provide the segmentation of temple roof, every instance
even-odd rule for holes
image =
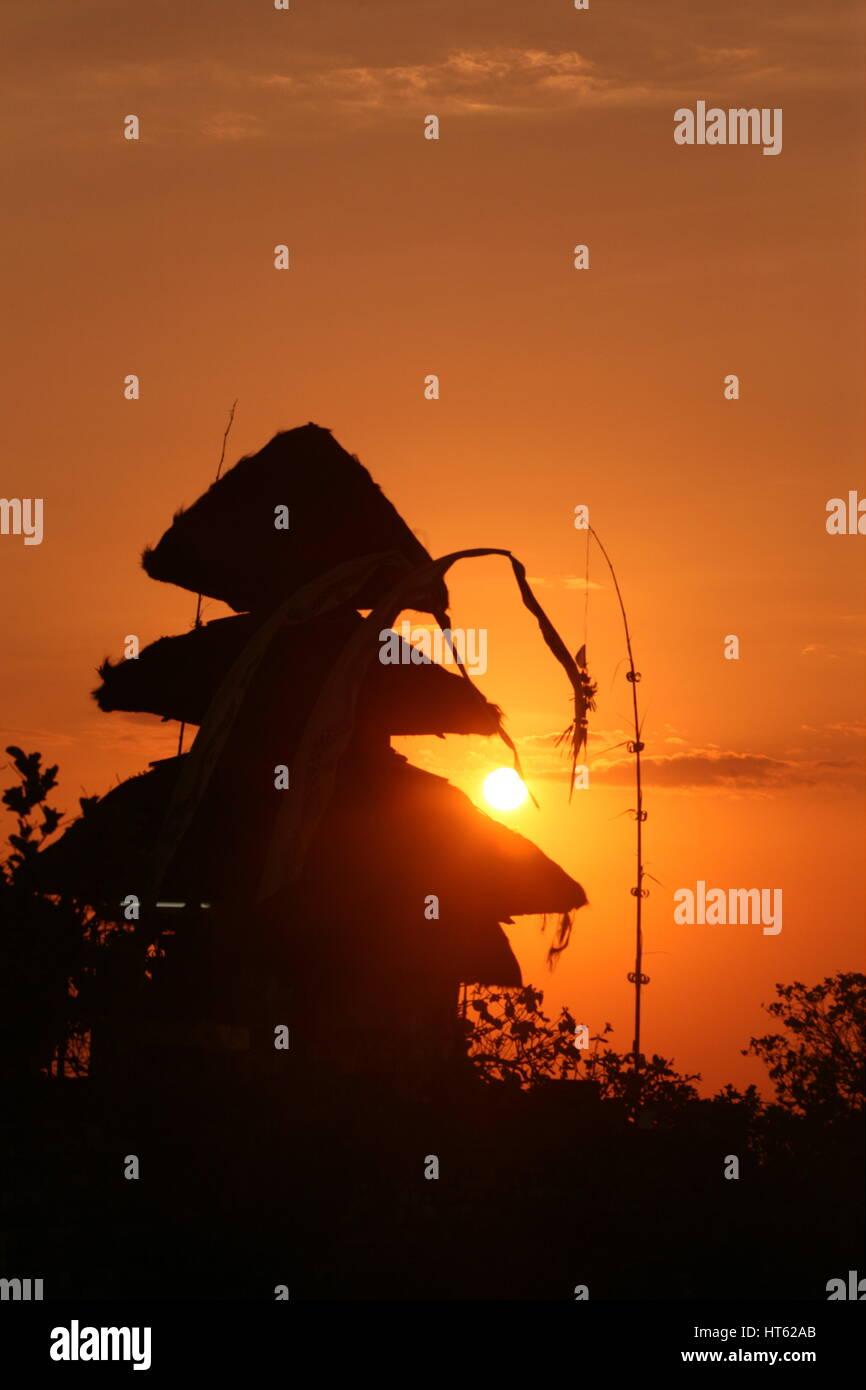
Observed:
[[[303,875],[309,888],[345,885],[366,918],[384,914],[407,894],[423,916],[418,887],[441,898],[443,914],[467,920],[507,922],[519,914],[563,914],[586,904],[584,889],[528,839],[480,811],[465,794],[442,778],[418,769],[396,754],[387,752],[357,776],[350,765],[341,776],[330,807],[318,828]],[[153,765],[150,771],[116,786],[39,856],[39,881],[44,892],[73,894],[95,906],[117,904],[129,893],[144,894],[159,830],[183,760],[175,757]],[[205,848],[183,858],[166,880],[160,896],[171,901],[215,902],[250,858],[250,845],[264,841],[274,824],[274,796],[259,798],[255,812],[239,820],[235,806],[216,796],[208,803],[205,823],[194,843]]]
[[[269,610],[284,598],[339,565],[370,555],[391,554],[360,577],[348,597],[358,608],[372,608],[405,569],[429,563],[432,559],[357,458],[342,448],[327,429],[311,424],[276,434],[258,453],[242,458],[186,510],[180,510],[156,546],[145,550],[142,563],[150,577],[222,600],[237,611]],[[433,596],[419,592],[405,607],[429,611],[447,609],[447,593],[440,581]],[[275,527],[275,508],[288,508],[288,529]]]
[[[216,620],[179,636],[163,637],[143,649],[137,659],[104,664],[99,670],[104,682],[93,694],[101,710],[145,711],[196,725],[201,724],[213,695],[261,621],[259,617],[249,614]],[[497,731],[499,709],[485,700],[466,679],[416,654],[412,661],[408,644],[399,639],[400,650],[405,659],[397,665],[371,661],[359,697],[357,726],[394,736],[453,733],[490,735]],[[357,612],[345,610],[306,623],[287,626],[276,638],[261,678],[276,689],[280,726],[284,727],[304,715],[339,649],[364,620]]]

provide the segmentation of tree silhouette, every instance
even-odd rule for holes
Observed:
[[[580,1051],[576,1046],[577,1021],[566,1006],[553,1021],[542,1012],[543,992],[531,986],[515,989],[489,989],[476,985],[466,1002],[474,1017],[465,1020],[470,1062],[485,1081],[505,1083],[521,1089],[556,1081],[581,1081],[593,1083],[600,1099],[632,1103],[634,1086],[634,1054],[620,1053],[602,1043],[613,1028],[606,1022],[602,1032],[590,1038],[591,1048]],[[700,1076],[676,1073],[670,1061],[656,1054],[650,1058],[640,1055],[642,1104],[649,1122],[669,1118],[699,1098],[693,1084]]]
[[[776,984],[778,999],[766,1007],[768,1013],[783,1023],[788,1035],[775,1033],[752,1039],[742,1055],[756,1055],[766,1064],[776,1092],[777,1102],[793,1113],[829,1120],[853,1116],[864,1110],[864,1031],[866,1027],[866,974],[841,972],[811,987],[797,981],[788,985]]]
[[[20,778],[20,782],[3,792],[2,801],[17,818],[18,832],[9,835],[9,842],[14,848],[4,869],[9,882],[20,884],[28,879],[36,855],[42,842],[56,830],[63,813],[46,804],[47,795],[56,785],[57,765],[42,770],[40,753],[26,754],[15,745],[6,747]],[[33,824],[32,817],[37,808],[41,809],[42,823],[38,827]]]
[[[41,848],[62,822],[63,813],[47,803],[48,796],[57,784],[58,765],[43,768],[40,752],[26,753],[15,745],[7,747],[18,781],[3,792],[2,802],[16,818],[16,830],[8,836],[11,852],[0,864],[0,1067],[5,1077],[18,1079],[48,1073],[59,1077],[80,1075],[87,1071],[93,979],[96,960],[109,934],[118,930],[100,920],[88,906],[68,896],[47,895],[39,888],[37,862]],[[80,798],[83,815],[98,798]]]

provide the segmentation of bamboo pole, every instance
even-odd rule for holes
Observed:
[[[640,722],[636,688],[641,676],[635,667],[631,637],[626,610],[614,568],[606,550],[594,529],[589,527],[589,531],[599,548],[610,570],[624,625],[629,667],[626,678],[631,683],[634,727],[634,740],[629,742],[628,749],[635,756],[636,808],[636,885],[630,890],[636,901],[635,952],[635,969],[627,975],[635,990],[633,1054],[634,1086],[634,1114],[639,1113],[641,1078],[640,1072],[641,998],[642,987],[649,982],[649,977],[642,973],[643,944],[642,913],[642,901],[648,894],[643,885],[645,874],[643,859],[643,825],[647,817],[643,804],[641,753],[645,749],[640,737]]]

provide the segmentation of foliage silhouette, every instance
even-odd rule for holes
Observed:
[[[542,1012],[543,992],[531,986],[509,990],[475,987],[466,1001],[475,1018],[465,1020],[470,1059],[477,1072],[486,1082],[501,1082],[521,1089],[556,1081],[580,1081],[592,1083],[601,1100],[631,1102],[634,1085],[634,1054],[620,1053],[603,1044],[612,1027],[606,1022],[601,1033],[590,1038],[592,1048],[581,1052],[575,1046],[577,1022],[566,1006],[554,1021]],[[669,1060],[655,1054],[650,1058],[641,1055],[639,1069],[641,1077],[641,1096],[649,1124],[672,1117],[699,1098],[693,1083],[701,1076],[677,1073]]]
[[[120,926],[100,920],[88,905],[67,896],[47,896],[36,885],[36,863],[41,847],[60,825],[64,814],[47,802],[57,782],[57,765],[43,768],[40,752],[26,753],[14,744],[6,749],[19,780],[3,792],[2,802],[16,818],[16,830],[8,835],[11,852],[0,864],[0,1068],[5,1079],[18,1081],[45,1073],[60,1077],[78,1077],[87,1073],[92,1025],[99,1008],[94,990],[97,962],[107,960],[106,946],[128,940],[130,934]],[[81,813],[85,816],[97,798],[80,798]]]
[[[864,1045],[866,1041],[866,975],[854,972],[841,972],[811,987],[797,981],[788,985],[776,984],[778,999],[766,1007],[767,1012],[782,1023],[789,1035],[774,1033],[751,1039],[743,1055],[756,1055],[767,1065],[779,1105],[796,1114],[831,1120],[853,1116],[864,1111]]]
[[[779,999],[768,1007],[769,1014],[781,1020],[791,1036],[772,1034],[752,1039],[742,1055],[755,1055],[765,1063],[775,1087],[776,1104],[764,1102],[754,1084],[741,1091],[729,1083],[714,1096],[712,1104],[733,1114],[759,1147],[791,1137],[790,1119],[845,1120],[864,1110],[864,1026],[866,1022],[866,975],[843,971],[810,988],[799,982],[775,986]],[[600,1099],[631,1102],[634,1072],[632,1053],[619,1053],[604,1044],[612,1025],[605,1023],[602,1033],[590,1038],[591,1048],[582,1052],[575,1047],[576,1019],[565,1006],[554,1021],[542,1011],[543,993],[531,986],[515,989],[490,989],[476,985],[468,995],[465,1025],[470,1061],[483,1080],[525,1089],[555,1081],[593,1081]],[[701,1076],[678,1073],[668,1059],[655,1055],[641,1058],[642,1094],[649,1125],[681,1115],[700,1098],[693,1084]]]

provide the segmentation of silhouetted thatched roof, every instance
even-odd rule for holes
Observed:
[[[37,862],[36,878],[42,892],[71,894],[95,905],[117,905],[130,893],[143,895],[150,870],[150,856],[157,839],[165,810],[172,793],[182,759],[166,759],[151,765],[151,771],[126,779],[89,806],[86,814],[72,822],[59,838],[41,852]]]
[[[261,621],[252,614],[216,620],[179,636],[162,638],[143,649],[138,658],[100,667],[103,683],[93,694],[101,710],[145,711],[200,725],[214,693]],[[358,726],[393,735],[459,733],[489,735],[496,732],[499,713],[467,680],[425,659],[419,663],[385,665],[375,660],[371,662],[359,696]],[[280,728],[293,724],[304,713],[339,649],[364,620],[356,612],[346,610],[305,623],[287,626],[276,640],[260,678],[277,687]],[[401,641],[401,650],[408,656],[408,645]]]
[[[342,886],[365,920],[392,921],[395,950],[408,912],[390,913],[393,904],[411,903],[411,921],[422,920],[424,894],[439,896],[444,920],[509,922],[514,916],[529,914],[565,914],[587,902],[583,888],[526,838],[479,811],[465,795],[446,781],[412,766],[396,753],[386,753],[361,775],[343,774],[329,810],[319,827],[304,868],[305,891],[313,895],[319,883],[325,895]],[[161,821],[183,758],[166,760],[115,788],[38,857],[42,891],[71,893],[93,903],[118,903],[130,892],[144,893]],[[161,893],[162,898],[212,902],[233,885],[242,865],[253,877],[275,814],[275,797],[253,797],[250,788],[238,788],[238,799],[216,796],[206,804],[207,824],[201,825],[195,843],[204,847],[198,860],[185,859],[171,869]]]
[[[397,559],[380,563],[353,597],[354,607],[371,608],[401,573],[399,556],[412,567],[430,562],[429,555],[359,461],[340,446],[328,430],[312,424],[279,433],[256,454],[241,459],[187,510],[180,511],[155,548],[144,550],[143,567],[151,577],[223,600],[238,612],[272,608],[280,600],[340,564],[362,556],[390,552]],[[275,508],[289,508],[289,529],[275,528]],[[411,607],[433,612],[430,596],[418,595]],[[441,581],[435,599],[440,610],[447,609],[447,594]]]
[[[438,883],[430,888],[446,903],[451,895],[464,911],[492,916],[502,922],[523,914],[562,913],[586,905],[584,888],[526,838],[478,809],[469,797],[446,779],[424,771],[392,751],[353,796],[344,793],[333,800],[320,846],[344,837],[359,840],[357,853],[369,857],[369,845],[363,832],[358,835],[358,816],[367,816],[389,848],[388,860],[382,859],[382,885],[416,869]]]

